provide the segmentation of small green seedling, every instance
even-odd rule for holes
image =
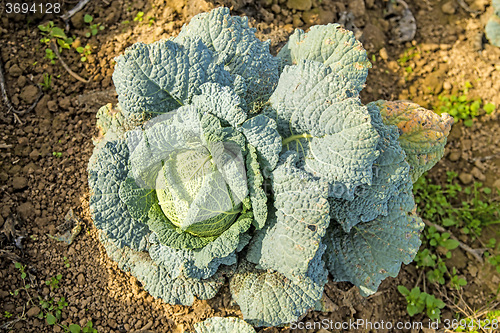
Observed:
[[[419,287],[415,287],[410,291],[405,287],[399,284],[398,291],[404,296],[405,296],[408,303],[407,308],[408,314],[411,316],[421,313],[425,310],[428,317],[432,320],[440,320],[441,314],[441,310],[445,305],[443,301],[437,298],[433,295],[428,294],[424,292],[421,292]]]
[[[62,274],[59,274],[54,277],[51,277],[51,279],[46,281],[46,285],[50,286],[51,290],[58,289],[59,287],[59,282],[62,278]]]
[[[93,21],[93,17],[90,15],[86,14],[84,17],[84,22],[88,24],[89,24],[90,32],[88,32],[84,35],[87,37],[89,37],[97,35],[98,32],[104,30],[104,26],[103,26],[99,23],[91,24]]]
[[[52,155],[58,158],[62,157],[62,152],[52,152]]]
[[[4,311],[4,318],[8,318],[7,319],[12,317],[12,314],[10,312],[6,311]]]
[[[57,57],[54,52],[50,48],[46,48],[45,51],[46,53],[44,58],[49,60],[51,64],[55,64],[55,59],[57,59]]]
[[[88,44],[84,47],[80,47],[82,46],[77,47],[76,50],[81,56],[80,60],[82,61],[80,62],[85,62],[87,61],[89,56],[92,52],[92,49],[90,45]]]
[[[143,20],[144,12],[140,11],[136,14],[136,15],[133,20],[136,22],[142,22]]]
[[[453,267],[452,272],[450,279],[450,285],[457,290],[460,290],[463,286],[467,285],[467,282],[465,278],[462,278],[458,277],[457,272],[455,267]]]
[[[70,267],[70,263],[68,258],[65,256],[63,258],[65,267],[68,268]]]
[[[52,89],[51,85],[52,75],[46,74],[48,73],[44,73],[43,78],[43,82],[41,84],[43,90],[46,91],[50,90]]]

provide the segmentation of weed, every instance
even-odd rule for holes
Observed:
[[[473,119],[481,114],[481,109],[487,114],[492,113],[495,109],[495,105],[492,103],[484,103],[480,98],[472,99],[468,97],[468,90],[474,86],[468,81],[466,81],[463,88],[458,95],[445,95],[442,94],[438,96],[439,103],[433,110],[439,114],[447,113],[454,117],[455,121],[463,120],[465,126],[470,127],[473,125]]]
[[[135,22],[142,22],[143,20],[144,12],[140,11],[136,14],[136,15],[133,20]]]
[[[51,85],[52,75],[50,75],[46,73],[44,73],[43,76],[43,82],[41,84],[43,90],[46,91],[50,90],[52,89]]]
[[[415,287],[410,291],[405,287],[399,284],[398,290],[406,299],[408,304],[407,309],[408,314],[411,316],[421,313],[425,310],[428,317],[432,320],[440,320],[441,314],[441,309],[444,308],[445,304],[442,300],[438,299],[433,295],[428,294],[424,292],[421,292],[419,287]]]
[[[91,46],[88,44],[87,43],[85,47],[80,47],[82,46],[77,47],[76,50],[81,56],[80,60],[83,62],[87,61],[89,56],[92,52]]]
[[[424,174],[414,185],[415,200],[418,206],[419,215],[423,218],[432,221],[445,227],[454,227],[460,230],[464,234],[469,235],[474,239],[480,235],[483,227],[494,224],[500,224],[500,202],[497,194],[493,192],[490,188],[484,187],[482,183],[476,182],[471,186],[462,188],[456,181],[458,174],[450,171],[447,174],[447,183],[443,186],[430,183]]]
[[[62,157],[62,152],[52,152],[52,155],[58,158]]]
[[[7,319],[12,317],[12,314],[10,312],[6,311],[4,311],[4,316],[3,314],[4,318],[8,318]]]
[[[63,258],[65,267],[68,268],[70,268],[70,264],[69,260],[65,255]]]
[[[408,48],[404,53],[397,61],[398,62],[400,66],[405,67],[408,61],[418,56],[419,56],[418,49],[417,51],[415,46]]]
[[[62,278],[62,274],[58,274],[54,277],[51,277],[51,279],[46,281],[46,285],[50,286],[50,289],[53,290],[58,289],[59,287],[59,282]]]
[[[148,24],[150,27],[155,23],[156,19],[156,18],[149,16],[147,17],[148,23]]]
[[[92,24],[93,20],[93,17],[90,15],[86,14],[84,17],[84,22],[88,24],[89,24],[90,32],[88,32],[84,35],[87,37],[89,37],[97,35],[98,32],[104,30],[104,25],[103,27],[100,23],[96,23]]]
[[[54,39],[59,47],[59,52],[62,52],[63,49],[69,49],[74,40],[74,38],[66,36],[63,29],[59,28],[60,27],[55,26],[53,21],[49,21],[46,25],[39,25],[38,28],[41,32],[44,37],[39,41],[43,44],[48,46],[53,39]],[[46,54],[45,58],[50,60],[52,64],[55,64],[55,55],[51,49],[48,47],[46,49]]]
[[[46,53],[44,58],[49,60],[51,64],[55,64],[55,59],[57,59],[57,57],[54,52],[50,48],[46,48],[45,51]]]

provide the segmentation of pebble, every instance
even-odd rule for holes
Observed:
[[[366,11],[364,0],[350,0],[349,3],[348,7],[349,9],[354,15],[357,18],[364,16],[364,15]]]
[[[498,179],[493,183],[492,187],[497,189],[500,190],[500,179]]]
[[[275,14],[279,14],[281,11],[281,7],[277,4],[273,4],[271,8],[271,9]]]
[[[85,283],[85,278],[83,274],[81,272],[77,277],[77,281],[78,285],[84,285]]]
[[[384,60],[388,60],[389,56],[388,58],[388,54],[386,48],[385,47],[381,49],[380,49],[379,53],[380,57]]]
[[[312,0],[288,0],[287,3],[287,7],[291,9],[300,10],[305,11],[311,9],[312,5]]]
[[[452,89],[452,86],[450,82],[447,81],[443,83],[443,89],[448,91]]]
[[[454,162],[459,160],[461,156],[461,152],[456,151],[449,153],[448,159],[453,162]]]
[[[27,79],[26,77],[21,75],[21,77],[20,75],[17,81],[17,86],[20,88],[24,87],[26,85]]]
[[[467,185],[472,183],[473,181],[473,176],[471,174],[463,172],[458,177],[463,184]]]
[[[27,312],[27,316],[29,317],[33,317],[39,314],[41,310],[40,309],[38,306],[34,306],[30,308]]]
[[[451,15],[455,14],[456,10],[455,6],[453,1],[449,1],[442,5],[441,10],[446,14]]]
[[[9,75],[10,75],[14,77],[19,77],[22,73],[22,71],[20,67],[16,64],[15,64],[11,66],[8,71]]]
[[[486,178],[484,174],[476,167],[474,167],[471,172],[472,175],[477,179],[481,181],[484,181]]]

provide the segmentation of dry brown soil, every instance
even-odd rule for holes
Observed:
[[[51,20],[61,28],[65,24],[55,15],[7,15],[2,11],[0,27],[0,53],[4,68],[7,92],[12,103],[19,110],[25,109],[34,102],[38,91],[35,86],[43,81],[43,74],[52,75],[51,89],[46,91],[32,112],[16,116],[2,104],[0,116],[0,324],[16,332],[62,332],[59,326],[49,326],[36,317],[39,311],[38,296],[45,299],[65,297],[69,305],[62,312],[62,324],[93,322],[99,332],[179,332],[192,328],[192,324],[212,316],[241,315],[238,306],[231,302],[228,287],[223,288],[216,299],[196,302],[191,307],[166,305],[147,294],[135,278],[121,271],[107,258],[88,213],[88,192],[86,167],[93,148],[92,137],[96,135],[95,115],[99,107],[117,100],[112,81],[113,58],[137,41],[150,42],[177,34],[181,26],[196,14],[222,4],[197,0],[184,3],[177,1],[164,1],[94,0],[70,20],[68,34],[78,37],[82,46],[91,45],[92,53],[84,63],[74,50],[63,50],[62,57],[72,70],[91,82],[82,83],[70,76],[57,59],[55,65],[44,59],[45,51],[37,25]],[[480,11],[477,15],[468,13],[455,1],[407,1],[417,21],[417,34],[411,42],[396,42],[385,0],[323,0],[303,1],[308,9],[293,9],[292,0],[229,0],[222,3],[230,7],[235,15],[247,14],[261,39],[270,39],[273,53],[283,45],[294,28],[337,21],[342,11],[351,11],[355,16],[354,23],[374,64],[361,98],[366,102],[378,99],[411,99],[431,109],[440,93],[457,93],[467,79],[473,86],[469,95],[500,106],[500,49],[481,43],[481,32],[491,9],[487,0],[465,0],[472,10]],[[471,128],[456,124],[452,130],[444,159],[436,165],[429,175],[435,182],[444,182],[446,170],[456,170],[465,184],[478,180],[500,187],[500,130],[498,111],[492,115],[478,117]],[[348,283],[328,283],[326,293],[335,311],[330,313],[310,312],[302,321],[317,321],[325,318],[338,321],[360,318],[370,321],[425,321],[425,315],[407,316],[405,299],[395,289],[400,283],[410,288],[419,280],[419,274],[414,265],[404,266],[397,278],[385,280],[374,297],[364,298]],[[473,308],[479,308],[495,295],[500,279],[489,265],[477,265],[470,255],[459,249],[453,252],[454,263],[469,282],[463,293],[464,301]],[[51,238],[64,222],[64,216],[71,209],[84,221],[84,228],[70,247]],[[19,271],[13,266],[16,260],[26,265],[27,280],[31,285],[29,296],[23,290],[17,297],[9,294],[23,285]],[[91,38],[84,37],[89,28],[82,19],[86,13],[106,28]],[[51,290],[44,282],[61,273],[59,288]],[[417,53],[403,67],[397,61],[412,47],[411,53]],[[77,4],[75,0],[61,3],[65,12]],[[258,329],[263,332],[289,332],[287,328]],[[451,318],[455,311],[445,307],[442,318]],[[139,11],[144,11],[143,21],[133,21]],[[489,236],[499,238],[498,230],[490,229]],[[4,316],[6,310],[13,315],[9,319]]]

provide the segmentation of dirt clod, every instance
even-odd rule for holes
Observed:
[[[34,306],[30,308],[27,312],[27,316],[29,317],[33,317],[39,314],[41,310],[40,309],[38,306]]]

